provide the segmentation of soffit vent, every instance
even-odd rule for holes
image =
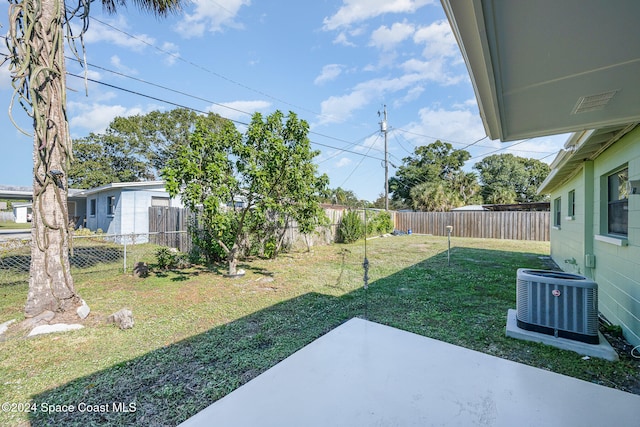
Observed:
[[[604,108],[611,100],[618,91],[619,90],[615,90],[607,92],[588,96],[583,96],[579,98],[571,114],[577,114],[587,112],[600,110]]]

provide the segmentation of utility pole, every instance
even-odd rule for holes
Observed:
[[[388,211],[389,207],[389,196],[388,179],[389,181],[388,172],[388,153],[387,130],[387,114],[386,105],[384,105],[383,115],[383,119],[380,123],[380,127],[381,131],[384,135],[384,151],[385,157],[384,161],[385,175],[385,211]]]

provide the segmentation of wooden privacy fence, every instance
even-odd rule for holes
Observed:
[[[410,228],[412,233],[447,236],[446,226],[453,226],[452,236],[462,237],[523,240],[549,241],[549,231],[550,211],[458,211],[456,212],[390,212],[396,229],[406,233]],[[175,232],[188,230],[188,224],[192,215],[188,209],[157,207],[150,207],[149,212],[149,233],[159,233],[150,237],[154,243],[178,248],[182,251],[188,251],[191,247],[191,240],[189,234]],[[329,218],[329,226],[320,227],[313,233],[306,236],[299,232],[296,222],[290,221],[285,236],[285,246],[297,248],[328,244],[336,241],[338,227],[345,210],[326,208],[325,212]]]
[[[454,228],[451,235],[461,237],[544,241],[550,241],[549,231],[550,211],[457,211],[455,212],[396,212],[395,219],[395,229],[406,232],[410,229],[413,233],[443,236],[447,235],[446,226],[450,225]]]
[[[189,252],[192,247],[191,237],[188,233],[184,233],[188,228],[189,221],[192,217],[192,213],[187,209],[163,207],[158,206],[149,208],[149,241],[158,245],[176,248],[183,252]]]
[[[149,207],[149,225],[150,241],[157,244],[177,248],[181,251],[187,252],[192,248],[191,236],[187,233],[176,233],[188,230],[189,221],[193,221],[193,215],[189,209],[170,207]],[[324,210],[329,220],[328,225],[319,228],[313,233],[305,235],[299,232],[298,225],[295,221],[290,221],[285,232],[284,243],[287,247],[301,248],[329,244],[335,242],[337,234],[337,230],[345,210],[328,208]]]

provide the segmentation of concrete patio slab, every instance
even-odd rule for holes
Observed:
[[[527,341],[543,343],[549,345],[562,349],[573,351],[579,354],[600,358],[611,361],[616,361],[620,358],[617,353],[602,334],[603,333],[599,333],[599,344],[590,344],[536,332],[524,330],[517,326],[517,311],[509,308],[507,316],[506,336]]]
[[[215,426],[319,426],[515,426],[631,426],[640,424],[640,396],[601,386],[499,358],[364,320],[355,318],[326,334],[254,379],[181,424],[186,427]]]

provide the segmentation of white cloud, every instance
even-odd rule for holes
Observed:
[[[211,105],[211,106],[207,108],[207,111],[218,114],[223,117],[233,120],[246,120],[256,112],[262,112],[271,107],[271,103],[267,101],[255,100],[248,101],[236,101]]]
[[[11,83],[12,80],[10,72],[8,67],[8,63],[6,63],[1,67],[0,68],[0,89],[10,89],[12,88]]]
[[[314,84],[318,85],[336,79],[342,72],[343,66],[339,64],[329,64],[324,66],[322,70],[320,75],[314,80]]]
[[[441,73],[435,72],[427,67],[423,69],[418,67],[414,70],[406,70],[408,72],[396,78],[384,79],[382,78],[366,81],[355,86],[348,94],[341,96],[332,96],[321,102],[321,115],[319,125],[333,123],[341,123],[347,121],[351,118],[353,111],[360,109],[375,100],[379,100],[386,94],[391,94],[400,91],[413,91],[416,87],[420,87],[425,81],[435,81],[440,83],[451,84],[458,79],[445,76]],[[418,94],[414,90],[413,95]]]
[[[128,23],[123,15],[119,15],[115,20],[105,21],[106,25],[98,21],[93,20],[91,25],[84,36],[84,41],[88,44],[102,42],[106,42],[135,51],[141,51],[145,48],[155,43],[155,39],[145,34],[131,34]],[[123,30],[119,31],[107,25],[112,25],[116,28]],[[78,28],[74,30],[78,34],[81,29]]]
[[[469,109],[455,109],[451,110],[423,108],[419,111],[420,123],[415,125],[408,129],[413,133],[423,135],[433,135],[446,141],[453,141],[463,143],[470,143],[480,138],[486,134],[481,119],[477,113]]]
[[[418,99],[425,90],[424,86],[416,86],[409,89],[404,97],[400,98],[393,103],[396,108],[402,106],[402,105]]]
[[[416,146],[428,145],[438,139],[452,144],[455,149],[459,149],[481,138],[485,135],[483,124],[476,112],[466,108],[442,109],[424,108],[419,111],[419,121],[401,127],[407,131],[402,133],[402,137],[412,142],[409,152]],[[500,143],[486,140],[481,143],[482,151],[491,151],[491,147],[500,148]],[[476,155],[478,146],[466,148],[472,156]],[[472,160],[467,167],[469,171],[476,160]]]
[[[177,61],[180,56],[178,47],[175,43],[169,42],[163,42],[161,49],[166,52],[166,56],[164,62],[168,65],[173,65]]]
[[[371,35],[371,40],[370,45],[374,46],[385,51],[392,50],[395,46],[413,35],[415,31],[415,27],[405,21],[401,23],[394,23],[390,28],[384,25],[375,30]]]
[[[100,86],[92,81],[85,80],[85,74],[87,79],[98,81],[102,81],[102,74],[98,71],[88,68],[84,69],[78,67],[78,70],[69,70],[68,67],[69,74],[66,81],[68,92],[75,92],[85,95],[90,92],[92,99],[97,99],[95,95],[97,93],[100,97],[100,90],[96,89]]]
[[[458,109],[469,108],[475,108],[477,105],[477,100],[474,98],[470,98],[461,103],[457,103],[453,105],[455,109],[456,108]]]
[[[443,85],[449,85],[456,84],[468,77],[462,74],[456,75],[451,75],[449,70],[448,63],[441,59],[434,59],[430,61],[423,61],[416,59],[410,59],[401,64],[400,67],[407,73],[417,74],[421,76],[422,79],[439,83]]]
[[[346,157],[342,157],[335,163],[335,167],[338,168],[340,168],[348,166],[352,164],[353,163],[351,159]]]
[[[183,20],[178,23],[175,30],[186,38],[202,36],[206,31],[211,32],[218,32],[222,31],[224,27],[237,28],[242,28],[242,25],[234,21],[241,7],[250,5],[251,0],[219,0],[215,1],[205,0],[191,0],[195,7],[192,14],[185,13]]]
[[[340,32],[333,41],[333,44],[341,45],[349,47],[354,47],[357,45],[356,44],[352,42],[347,38],[347,34],[344,32]]]
[[[97,133],[104,132],[108,126],[115,117],[126,117],[138,114],[142,114],[155,109],[151,107],[146,111],[139,107],[133,107],[129,108],[121,105],[108,105],[96,103],[91,104],[73,103],[68,103],[68,111],[75,113],[68,122],[73,135],[85,135],[90,132]],[[78,132],[78,128],[86,129],[86,132]]]
[[[325,17],[323,21],[324,25],[323,30],[334,30],[354,24],[387,13],[414,13],[420,8],[428,4],[433,3],[433,0],[344,0],[342,7],[332,17]]]
[[[449,24],[447,21],[437,21],[425,27],[420,28],[415,32],[414,41],[417,44],[424,44],[423,56],[427,58],[440,57],[445,57],[450,58],[460,56],[458,46]]]
[[[332,96],[321,102],[321,109],[320,124],[337,123],[341,123],[347,121],[351,116],[353,111],[361,108],[369,103],[373,99],[377,97],[373,94],[367,93],[367,91],[362,89],[355,89],[350,94],[342,96]]]
[[[110,59],[110,64],[118,70],[124,74],[131,75],[136,75],[138,74],[137,70],[128,67],[123,64],[119,56],[115,55],[113,55]]]
[[[374,134],[368,137],[360,144],[353,149],[356,151],[361,152],[365,152],[367,153],[373,150],[377,152],[384,153],[384,139],[379,132]]]

